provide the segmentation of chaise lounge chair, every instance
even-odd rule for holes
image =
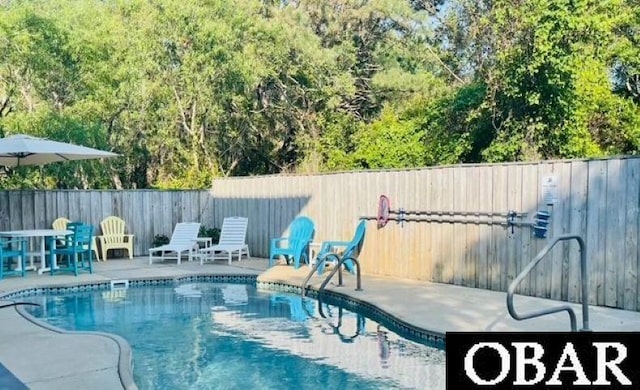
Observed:
[[[181,258],[184,252],[188,255],[189,261],[191,261],[197,251],[197,241],[196,241],[200,227],[200,223],[194,222],[184,222],[176,224],[169,243],[161,246],[149,249],[149,264],[152,264],[154,258],[158,258],[162,260],[166,259],[165,252],[175,252],[178,266],[181,262]],[[160,256],[153,254],[159,252],[160,252]],[[175,257],[167,257],[171,259]]]
[[[276,238],[272,239],[270,244],[269,261],[268,267],[272,267],[276,257],[283,256],[288,264],[293,260],[294,268],[299,268],[300,264],[304,262],[308,262],[308,245],[312,242],[315,231],[315,226],[312,220],[307,217],[302,216],[294,219],[290,226],[289,233],[289,237]]]
[[[213,245],[210,247],[200,249],[200,263],[203,264],[206,256],[212,261],[216,259],[216,253],[226,253],[226,257],[229,265],[231,265],[233,253],[237,251],[239,262],[244,253],[250,259],[249,248],[245,241],[248,222],[248,218],[240,217],[226,217],[223,221],[218,244]]]

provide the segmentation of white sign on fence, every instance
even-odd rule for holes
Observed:
[[[552,205],[557,202],[558,192],[558,177],[555,175],[549,175],[542,178],[542,196],[543,200],[546,205]]]

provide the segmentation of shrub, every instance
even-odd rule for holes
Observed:
[[[205,225],[201,225],[198,236],[201,237],[209,237],[212,239],[212,243],[216,245],[219,241],[220,235],[220,229],[219,229],[215,227],[209,228]]]
[[[156,234],[154,237],[152,245],[152,247],[156,247],[167,244],[171,241],[170,240],[166,235],[160,234]]]

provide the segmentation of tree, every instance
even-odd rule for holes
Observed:
[[[6,186],[101,188],[208,188],[213,177],[288,172],[313,172],[342,169],[381,168],[471,162],[595,156],[638,152],[640,140],[638,33],[640,14],[639,0],[496,0],[383,0],[339,0],[293,1],[238,0],[86,1],[82,2],[17,0],[0,4],[0,134],[23,132],[115,151],[123,156],[98,166],[89,162],[24,171],[1,169],[0,182]]]
[[[612,58],[620,58],[620,32],[629,30],[620,28],[630,19],[620,16],[630,9],[630,2],[619,0],[606,2],[529,0],[524,2],[507,0],[494,2],[481,2],[475,5],[462,1],[452,8],[457,33],[447,35],[456,38],[451,52],[464,53],[464,58],[475,70],[468,73],[487,86],[486,100],[473,110],[488,119],[477,122],[484,127],[474,133],[491,138],[491,145],[482,152],[483,158],[489,161],[511,161],[516,160],[597,156],[609,153],[631,153],[635,150],[637,127],[637,106],[615,96],[615,91],[608,76],[615,67]],[[621,105],[625,114],[620,115]]]

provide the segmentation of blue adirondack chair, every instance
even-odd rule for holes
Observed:
[[[336,253],[340,258],[347,257],[358,258],[363,245],[366,231],[366,220],[361,220],[357,226],[355,232],[353,239],[350,241],[324,241],[321,246],[315,261],[319,261],[331,253]],[[348,271],[352,273],[355,271],[354,263],[350,260],[346,260],[343,264]],[[323,273],[326,262],[326,260],[320,262],[317,270],[319,275]]]
[[[73,272],[77,277],[79,269],[84,269],[92,274],[92,262],[93,226],[81,223],[76,222],[67,224],[67,228],[73,232],[65,237],[63,246],[54,248],[52,240],[50,241],[51,247],[50,254],[51,274],[61,271],[68,271]],[[66,260],[66,266],[62,267],[58,263],[58,267],[54,269],[52,260],[56,255],[60,255],[60,260]]]
[[[294,266],[297,270],[302,262],[308,262],[308,245],[313,239],[315,231],[315,226],[313,222],[310,218],[302,216],[303,217],[296,217],[291,223],[288,237],[276,238],[272,239],[270,243],[269,267],[271,267],[278,256],[283,256],[288,264],[293,260]]]
[[[0,237],[0,279],[8,275],[19,275],[25,277],[26,240],[23,238],[17,238],[9,239]],[[14,268],[11,267],[12,259],[17,259],[17,266]]]

